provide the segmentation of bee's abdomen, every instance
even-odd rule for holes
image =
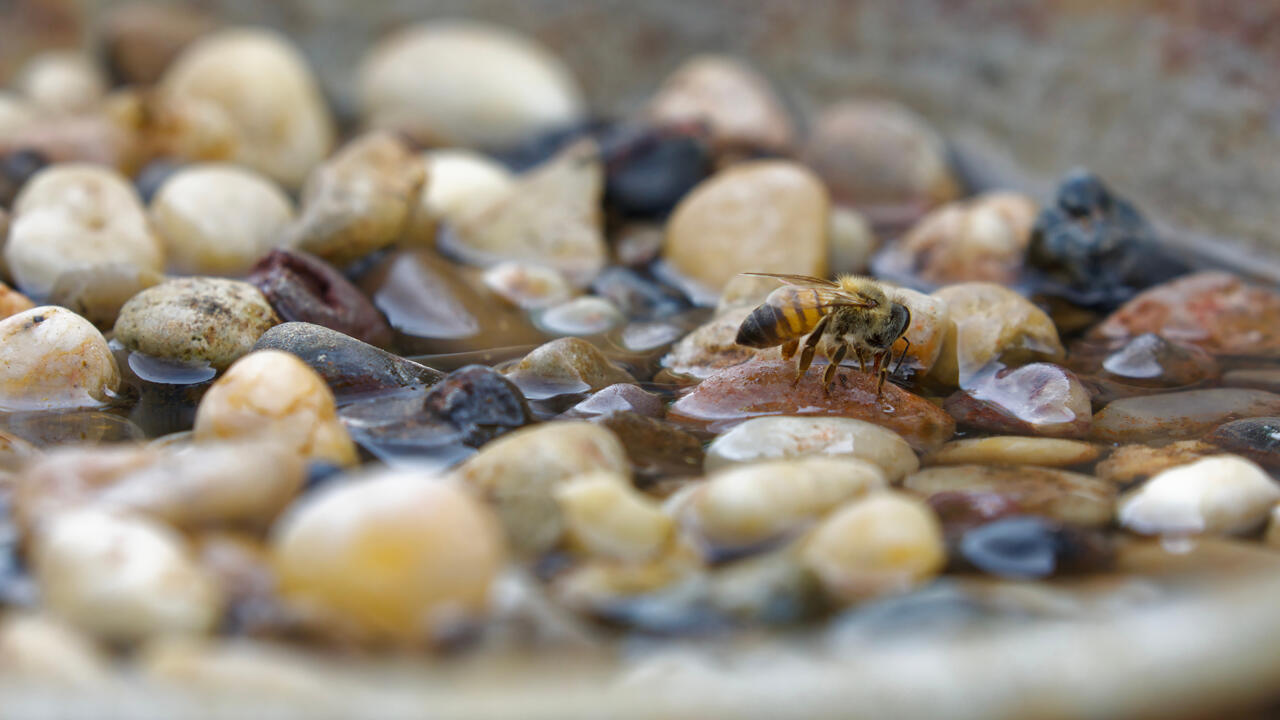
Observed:
[[[752,347],[771,347],[805,335],[814,327],[821,318],[822,314],[812,303],[804,304],[805,298],[799,295],[807,291],[801,290],[779,304],[768,302],[757,307],[743,322],[739,329],[736,339],[737,344]]]

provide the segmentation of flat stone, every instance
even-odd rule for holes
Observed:
[[[1116,491],[1112,484],[1088,475],[1049,468],[1022,466],[955,465],[929,468],[909,476],[903,481],[903,487],[927,497],[940,493],[993,494],[1006,498],[1027,514],[1040,515],[1066,523],[1087,526],[1107,525],[1112,520]]]
[[[816,456],[827,457],[852,457],[869,462],[881,469],[891,483],[918,469],[919,462],[913,449],[900,435],[885,427],[861,420],[839,417],[805,417],[771,416],[746,420],[718,436],[707,448],[706,467],[709,472],[730,466],[770,460],[782,460]]]
[[[1031,465],[1047,467],[1067,467],[1092,462],[1100,456],[1100,449],[1095,445],[1077,440],[1035,437],[995,436],[950,441],[923,459],[927,465],[992,464]]]
[[[1216,388],[1119,399],[1110,403],[1095,415],[1092,438],[1108,442],[1131,442],[1159,439],[1184,439],[1200,437],[1220,424],[1234,419],[1280,415],[1280,395],[1260,391],[1228,388]]]
[[[1218,446],[1229,452],[1245,457],[1265,467],[1273,469],[1280,468],[1280,417],[1260,417],[1229,422],[1219,426],[1204,438],[1205,442]]]
[[[286,322],[269,330],[253,345],[253,350],[281,350],[297,356],[322,377],[337,397],[344,398],[377,391],[404,387],[433,385],[444,377],[444,373],[393,354],[328,328],[306,322]]]

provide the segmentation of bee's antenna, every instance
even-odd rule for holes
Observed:
[[[900,355],[893,372],[893,376],[896,378],[899,372],[911,345],[911,341],[903,335],[903,339],[906,344],[906,346]]]

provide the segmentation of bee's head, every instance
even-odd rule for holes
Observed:
[[[890,308],[890,327],[891,335],[894,341],[903,336],[907,331],[911,323],[911,314],[909,309],[904,305],[895,301]]]

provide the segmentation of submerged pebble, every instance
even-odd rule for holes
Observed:
[[[496,438],[532,422],[533,418],[525,399],[517,386],[490,367],[479,365],[470,365],[451,372],[434,385],[424,396],[422,407],[428,417],[447,423],[460,434],[460,441],[472,447],[479,447]]]
[[[1280,413],[1280,395],[1260,391],[1229,388],[1215,388],[1118,399],[1110,403],[1094,416],[1093,438],[1110,442],[1131,442],[1147,440],[1197,438],[1226,421],[1242,418],[1272,416]]]
[[[624,315],[613,302],[605,298],[594,296],[582,296],[547,308],[536,315],[535,323],[546,334],[560,336],[587,336],[601,334],[622,324],[625,320]]]
[[[439,371],[409,360],[320,325],[301,322],[285,322],[270,329],[261,336],[253,346],[253,350],[280,350],[297,356],[321,377],[335,395],[341,398],[367,393],[404,387],[433,385],[445,375]]]
[[[982,373],[970,379],[966,387],[947,398],[945,407],[960,426],[992,432],[1014,433],[1050,437],[1083,438],[1088,436],[1092,418],[1092,410],[1089,392],[1074,374],[1062,367],[1048,363],[1034,363],[1015,368]]]
[[[1120,499],[1117,519],[1123,527],[1138,533],[1167,535],[1212,534],[1241,534],[1260,528],[1280,498],[1280,485],[1252,461],[1233,455],[1221,455],[1205,458],[1160,472],[1138,488]]]
[[[52,410],[102,406],[113,398],[120,385],[120,371],[103,335],[85,319],[63,308],[43,305],[0,320],[0,409],[11,411]]]
[[[620,411],[625,411],[652,418],[661,418],[665,410],[663,400],[658,396],[630,383],[619,383],[604,387],[562,414],[564,419],[588,418]]]
[[[1101,369],[1107,377],[1129,384],[1150,387],[1185,387],[1216,377],[1218,373],[1218,364],[1209,353],[1194,346],[1175,344],[1154,333],[1145,333],[1134,338],[1102,360]]]
[[[850,457],[869,462],[880,468],[891,483],[918,469],[919,461],[911,447],[901,436],[886,427],[861,420],[839,417],[800,417],[774,416],[746,420],[720,435],[708,446],[705,464],[708,472],[735,465],[770,460],[794,459],[817,456],[828,457]]]
[[[391,343],[391,329],[382,315],[363,294],[332,266],[317,257],[300,251],[274,250],[261,259],[250,271],[247,280],[261,291],[283,322],[298,321],[322,326],[376,346],[385,347]]]
[[[531,399],[542,399],[577,393],[591,392],[616,383],[633,383],[634,379],[628,372],[612,362],[592,344],[579,338],[561,338],[539,346],[507,372],[507,377]]]
[[[575,292],[561,272],[552,268],[532,263],[514,262],[504,262],[487,269],[483,276],[485,285],[497,295],[516,307],[528,310],[559,306],[570,300]]]
[[[1280,468],[1280,417],[1260,417],[1228,422],[1220,425],[1204,438],[1205,442],[1218,446],[1229,452],[1245,457],[1265,467],[1272,469]]]
[[[1089,527],[1103,526],[1111,522],[1116,491],[1112,484],[1088,475],[1043,467],[1013,466],[954,465],[928,468],[907,477],[902,486],[927,498],[942,493],[997,495],[1005,498],[1025,513],[1043,516],[1065,523]]]

